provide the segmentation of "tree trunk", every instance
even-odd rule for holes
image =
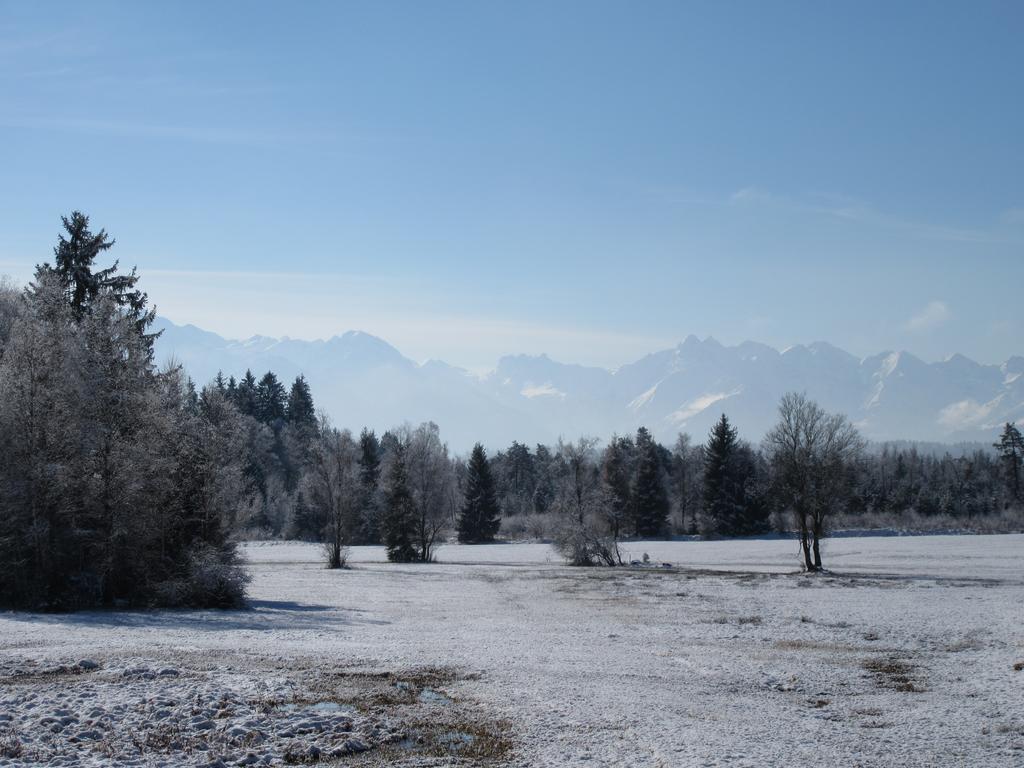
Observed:
[[[805,568],[809,572],[815,570],[812,561],[807,532],[805,531],[801,531],[801,546],[804,558]]]

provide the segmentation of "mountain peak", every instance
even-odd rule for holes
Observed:
[[[198,383],[210,382],[219,369],[226,375],[272,370],[284,380],[305,373],[320,407],[331,414],[335,423],[355,429],[367,426],[381,431],[404,422],[435,420],[456,449],[467,448],[478,440],[497,449],[512,441],[552,443],[560,436],[624,434],[646,425],[665,445],[673,442],[679,429],[703,436],[721,412],[726,412],[746,439],[758,440],[774,423],[779,398],[787,391],[804,391],[829,411],[844,413],[860,425],[868,439],[989,440],[985,424],[1016,419],[1024,357],[1013,357],[1001,366],[981,366],[960,354],[931,365],[905,352],[886,352],[860,361],[824,340],[791,347],[783,352],[753,341],[726,347],[710,336],[703,340],[692,334],[675,347],[650,354],[615,371],[555,361],[546,354],[503,356],[490,374],[477,376],[433,359],[417,365],[384,340],[365,331],[351,330],[322,341],[257,336],[234,342],[191,326],[178,326],[162,318],[153,326],[166,332],[156,341],[157,363],[174,356]],[[955,422],[942,415],[965,403],[991,403],[992,412],[983,424]]]

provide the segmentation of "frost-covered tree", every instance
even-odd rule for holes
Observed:
[[[673,448],[671,458],[671,486],[676,513],[678,517],[676,525],[679,531],[693,535],[698,533],[697,517],[701,506],[703,467],[703,446],[693,446],[689,434],[680,434]]]
[[[451,487],[454,480],[447,445],[441,441],[439,427],[431,421],[413,429],[403,428],[401,439],[405,446],[405,461],[414,512],[413,525],[413,542],[417,550],[418,559],[427,563],[432,560],[434,548],[439,536],[451,520]]]
[[[581,438],[572,443],[559,441],[556,457],[558,471],[552,508],[561,519],[552,544],[568,563],[575,565],[617,565],[620,561],[617,540],[608,523],[596,452],[596,438]]]
[[[864,442],[857,430],[842,414],[829,414],[803,394],[789,393],[782,397],[779,408],[779,421],[764,439],[765,451],[769,459],[777,494],[786,507],[792,510],[799,537],[806,571],[822,571],[820,543],[827,531],[828,516],[835,510],[842,508],[850,496],[850,469],[863,450]]]
[[[500,509],[496,494],[494,481],[485,451],[481,444],[477,443],[473,449],[467,467],[464,500],[458,516],[458,540],[463,543],[480,543],[493,541],[500,526]]]
[[[4,351],[10,337],[11,330],[15,321],[22,312],[22,297],[20,292],[7,277],[0,277],[0,359],[2,359]]]
[[[71,580],[73,561],[68,557],[76,547],[74,533],[68,524],[77,508],[75,461],[82,427],[76,405],[82,401],[77,374],[80,368],[75,340],[68,332],[73,320],[61,282],[53,275],[43,275],[10,331],[0,364],[0,557],[0,602],[8,605],[57,606]]]
[[[41,266],[6,335],[0,362],[0,604],[57,609],[119,604],[235,605],[244,597],[244,576],[238,568],[224,519],[239,497],[222,485],[205,483],[232,462],[218,453],[205,411],[211,404],[192,396],[187,379],[177,367],[157,372],[153,367],[144,294],[134,292],[134,273],[125,281],[112,268],[93,275],[91,247],[102,253],[106,235],[92,237],[83,225],[58,247],[59,267]]]
[[[350,433],[333,428],[326,417],[322,417],[317,438],[312,447],[309,466],[303,483],[304,499],[319,513],[318,517],[322,522],[320,533],[329,568],[340,568],[344,566],[348,547],[357,524],[357,508],[359,493],[358,462],[358,448]]]

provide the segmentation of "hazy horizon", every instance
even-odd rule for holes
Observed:
[[[361,328],[348,328],[326,335],[307,337],[253,333],[246,336],[226,335],[186,320],[177,320],[159,312],[157,321],[163,320],[181,328],[191,327],[203,332],[213,333],[228,342],[242,343],[258,338],[271,338],[279,341],[324,342],[353,333],[369,335],[395,349],[405,357],[420,365],[435,361],[445,362],[475,375],[492,374],[502,358],[519,356],[546,357],[560,363],[605,369],[611,371],[642,359],[647,356],[679,347],[692,338],[703,344],[710,341],[728,349],[733,349],[747,343],[764,345],[781,354],[798,347],[811,347],[818,344],[826,344],[863,361],[884,354],[910,354],[928,364],[946,362],[959,355],[985,366],[998,366],[1019,355],[1010,355],[1007,359],[992,361],[977,360],[961,352],[954,352],[939,358],[929,358],[915,354],[912,350],[900,349],[880,349],[866,355],[857,355],[825,339],[807,339],[782,347],[777,347],[755,338],[749,338],[734,342],[726,342],[711,334],[703,337],[693,334],[667,343],[663,346],[643,352],[617,366],[589,363],[569,358],[561,358],[546,351],[533,352],[518,350],[508,350],[498,355],[490,366],[475,369],[457,365],[434,355],[419,358],[411,355],[387,338]]]
[[[252,6],[3,3],[0,27],[0,133],[4,148],[0,271],[25,281],[36,264],[49,258],[61,216],[78,207],[119,240],[111,255],[140,269],[143,286],[163,315],[229,336],[326,337],[353,327],[380,336],[416,359],[437,358],[479,372],[509,350],[614,367],[695,334],[734,344],[750,338],[779,348],[820,338],[861,357],[892,348],[934,361],[957,352],[990,364],[1019,353],[1023,322],[1015,306],[1024,277],[1023,106],[1013,98],[1024,63],[1021,6],[995,3],[935,10],[931,5],[781,6],[651,3],[643,11],[618,3],[517,4],[514,8],[460,4]]]

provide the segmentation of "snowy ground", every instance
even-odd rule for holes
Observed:
[[[53,765],[259,763],[337,761],[343,764],[474,765],[496,761],[521,766],[1024,765],[1024,671],[1013,668],[1024,661],[1024,535],[835,539],[825,552],[829,575],[796,574],[793,541],[647,542],[626,545],[628,556],[672,563],[676,568],[585,570],[562,567],[545,545],[445,546],[438,552],[439,564],[389,566],[379,548],[356,548],[349,571],[325,572],[314,546],[276,543],[250,544],[253,608],[243,612],[90,613],[67,616],[0,614],[0,763]]]

